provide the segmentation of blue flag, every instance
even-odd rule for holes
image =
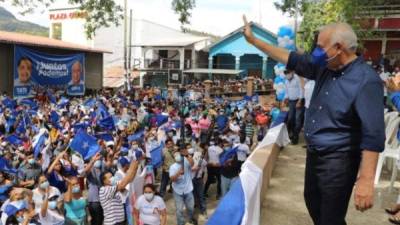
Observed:
[[[242,221],[243,217],[245,213],[245,196],[241,181],[241,179],[237,179],[231,186],[229,191],[223,198],[220,202],[212,216],[209,219],[205,225],[219,225],[223,224],[236,225],[240,225]]]
[[[6,139],[8,142],[14,145],[19,145],[23,144],[23,142],[17,135],[11,134],[13,135],[9,135]]]
[[[98,102],[98,106],[97,115],[99,118],[105,118],[109,116],[110,116],[110,115],[106,107],[102,102]]]
[[[109,133],[99,133],[95,135],[97,139],[100,139],[106,141],[114,141],[114,140],[113,136]]]
[[[34,101],[32,99],[26,98],[24,100],[23,98],[20,102],[21,105],[25,105],[30,106],[31,109],[36,110],[38,108],[38,104]]]
[[[77,131],[82,130],[80,129],[86,130],[88,126],[89,128],[90,124],[86,122],[81,122],[83,123],[77,123],[73,125],[73,128]]]
[[[56,97],[50,92],[47,92],[47,95],[50,102],[54,104],[58,104],[57,103]]]
[[[75,135],[75,136],[70,145],[71,149],[81,154],[84,160],[86,160],[93,156],[98,152],[100,151],[100,147],[97,142],[97,140],[95,137],[88,135],[85,131],[81,130]]]
[[[92,98],[88,99],[86,102],[85,100],[84,106],[87,107],[91,108],[95,106],[96,104],[96,99]]]
[[[44,145],[46,140],[47,140],[46,132],[44,131],[36,135],[33,139],[32,145],[34,154],[34,157],[37,158],[42,149],[43,145]]]
[[[8,98],[3,99],[2,104],[6,106],[6,108],[13,109],[15,108],[16,104],[17,103],[13,100],[7,97]]]
[[[230,159],[237,154],[238,149],[238,145],[237,147],[229,149],[230,150],[226,150],[222,153],[221,154],[219,158],[220,160],[220,164],[223,165],[224,165],[226,161]]]
[[[115,130],[115,125],[112,115],[111,117],[110,115],[98,121],[98,125],[102,128],[108,130]]]
[[[144,129],[140,130],[134,134],[133,134],[129,136],[128,135],[128,140],[129,142],[136,141],[137,141],[143,138],[144,136],[144,130],[142,130]]]
[[[152,166],[155,168],[159,168],[162,164],[162,151],[164,147],[164,145],[163,143],[159,146],[151,150],[150,155],[151,153],[151,158]]]
[[[168,122],[168,115],[158,114],[157,113],[156,118],[157,126],[160,126]]]
[[[7,173],[16,174],[17,172],[17,170],[13,168],[12,167],[6,159],[2,157],[0,157],[0,171],[6,172]]]
[[[62,97],[59,102],[58,107],[59,108],[63,108],[69,103],[69,99],[68,99],[64,97]]]
[[[19,134],[25,134],[26,130],[26,125],[23,120],[20,120],[17,127],[16,128],[16,133]]]

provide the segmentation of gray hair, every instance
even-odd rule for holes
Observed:
[[[352,51],[356,51],[358,44],[358,39],[356,34],[353,29],[348,23],[341,22],[339,23],[332,23],[324,26],[319,29],[320,33],[326,31],[332,32],[331,33],[331,39],[330,37],[331,44],[339,43],[343,43],[348,50]]]

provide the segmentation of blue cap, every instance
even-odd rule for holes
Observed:
[[[130,164],[130,161],[125,157],[121,157],[119,160],[119,164],[123,167]]]

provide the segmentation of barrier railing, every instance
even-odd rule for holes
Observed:
[[[237,224],[246,225],[260,225],[261,198],[266,194],[275,164],[279,155],[280,149],[289,143],[289,139],[286,125],[281,124],[269,130],[267,134],[264,138],[258,145],[243,165],[239,178],[232,186],[229,192],[222,199],[214,213],[208,221],[207,225]]]

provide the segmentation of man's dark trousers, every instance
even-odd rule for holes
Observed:
[[[318,152],[312,149],[308,148],[307,155],[305,177],[305,182],[304,195],[307,208],[312,219],[315,225],[346,225],[345,219],[348,207],[348,205],[357,176],[361,158],[361,151],[356,151],[342,152],[338,151],[330,152]]]
[[[299,100],[289,100],[289,108],[287,126],[289,134],[290,134],[292,143],[297,144],[299,138],[299,134],[301,130],[303,124],[304,112],[303,107],[297,108],[297,104]]]

